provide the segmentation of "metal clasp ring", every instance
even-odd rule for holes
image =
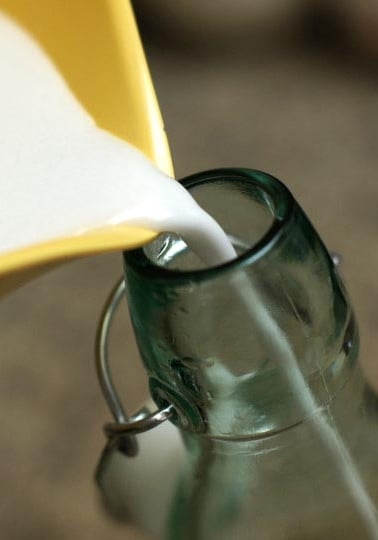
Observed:
[[[135,435],[149,430],[157,426],[172,416],[174,407],[170,405],[163,409],[151,413],[147,408],[143,408],[134,415],[129,417],[126,412],[119,397],[111,377],[109,362],[109,334],[114,317],[120,304],[121,299],[126,295],[125,279],[121,278],[109,295],[105,303],[98,325],[96,337],[95,353],[96,369],[99,382],[104,397],[113,416],[115,421],[105,424],[104,430],[110,442],[116,443],[123,452],[130,456],[135,456],[138,452],[138,447]]]

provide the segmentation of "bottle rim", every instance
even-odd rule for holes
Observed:
[[[243,168],[221,168],[195,173],[180,180],[181,184],[188,190],[201,185],[219,182],[245,181],[245,183],[261,189],[267,196],[271,205],[273,222],[267,230],[255,244],[237,257],[219,265],[193,270],[182,270],[166,268],[153,263],[146,255],[143,247],[124,252],[124,259],[127,267],[132,269],[139,275],[161,282],[180,282],[185,283],[189,281],[199,282],[206,281],[226,272],[231,272],[246,266],[250,266],[270,252],[277,244],[285,233],[290,223],[295,205],[294,199],[288,188],[279,180],[273,176],[260,170]]]

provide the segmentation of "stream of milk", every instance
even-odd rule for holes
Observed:
[[[157,231],[174,231],[182,236],[190,247],[210,266],[233,258],[236,253],[220,226],[198,206],[184,188],[159,171],[136,149],[99,128],[72,95],[62,78],[36,43],[23,31],[8,19],[0,14],[0,233],[0,253],[10,251],[49,240],[62,238],[124,223],[139,225]],[[251,319],[252,326],[264,336],[268,348],[276,357],[280,357],[288,384],[292,387],[305,411],[313,414],[316,404],[299,370],[290,344],[266,308],[245,274],[241,274],[234,288]],[[366,523],[372,538],[378,539],[378,529],[375,511],[348,453],[324,418],[320,414],[315,422],[319,435],[333,454],[349,491]]]
[[[176,231],[190,244],[195,244],[197,253],[210,264],[216,264],[235,255],[219,225],[197,205],[181,185],[159,171],[135,148],[98,127],[70,92],[64,80],[37,44],[23,31],[8,19],[0,14],[0,198],[0,253],[6,252],[50,240],[59,239],[127,223],[141,226],[156,231]]]

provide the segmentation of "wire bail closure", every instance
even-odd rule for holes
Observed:
[[[110,293],[106,301],[98,324],[95,348],[95,357],[97,376],[104,397],[115,421],[104,424],[104,431],[109,440],[109,444],[118,446],[121,451],[129,456],[136,456],[138,452],[138,445],[135,435],[145,432],[159,425],[173,415],[173,404],[152,413],[146,406],[132,416],[128,416],[116,390],[111,376],[109,362],[109,336],[114,317],[122,299],[126,294],[125,278],[121,278]]]
[[[109,353],[108,349],[109,335],[114,317],[122,299],[126,294],[125,278],[121,278],[110,293],[106,301],[98,324],[95,349],[95,356],[97,375],[103,395],[115,421],[104,424],[104,431],[109,440],[107,444],[111,447],[117,446],[121,451],[129,456],[136,456],[138,452],[138,444],[135,436],[152,429],[171,417],[174,411],[173,405],[169,405],[164,409],[151,412],[146,406],[132,416],[128,416],[119,397],[111,377],[109,362]],[[333,251],[330,255],[333,263],[337,268],[340,264],[341,256]]]

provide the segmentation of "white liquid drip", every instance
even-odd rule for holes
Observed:
[[[199,208],[187,192],[179,185],[155,169],[143,155],[129,145],[95,126],[93,121],[72,96],[63,80],[36,44],[24,32],[0,14],[0,119],[0,253],[45,241],[80,234],[94,229],[125,223],[140,225],[159,231],[174,231],[181,234],[191,248],[210,266],[234,258],[235,253],[225,234],[212,218]],[[303,409],[312,414],[317,405],[300,372],[290,345],[260,299],[258,294],[244,276],[241,283],[235,285],[235,294],[239,294],[253,323],[265,338],[268,349],[279,357],[289,386],[293,388]],[[313,419],[319,435],[335,457],[335,463],[370,532],[371,538],[378,539],[378,530],[375,510],[347,451],[325,419],[320,415]]]

